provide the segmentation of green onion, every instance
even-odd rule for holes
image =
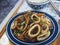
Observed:
[[[18,30],[16,30],[16,34],[22,34],[22,31]]]
[[[21,25],[20,21],[18,24],[19,28]]]

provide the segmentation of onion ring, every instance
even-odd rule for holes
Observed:
[[[40,17],[39,17],[35,14],[34,13],[31,17],[32,20],[34,20],[33,17],[34,16],[39,20],[35,21],[33,22],[35,23],[39,23],[40,21]]]
[[[41,33],[45,33],[49,30],[49,26],[47,24],[43,24],[46,26],[46,29],[41,31],[43,32]]]
[[[47,32],[47,33],[40,35],[37,36],[37,40],[40,41],[45,39],[50,36],[50,31]],[[43,38],[43,36],[44,36],[44,37]]]
[[[28,35],[33,38],[34,37],[36,37],[40,32],[40,25],[38,24],[36,24],[32,26],[28,31]],[[36,27],[38,27],[38,30],[36,34],[31,34],[31,31]]]

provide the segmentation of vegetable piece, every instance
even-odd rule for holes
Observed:
[[[17,26],[17,21],[14,21],[11,25],[11,29],[15,29]]]
[[[34,37],[36,37],[40,32],[40,25],[38,24],[36,24],[32,26],[28,31],[28,35],[33,38]],[[32,30],[36,27],[38,27],[38,30],[36,34],[31,34]],[[34,31],[35,31],[35,30],[34,29]]]
[[[19,21],[17,25],[20,27],[21,25],[21,23]]]
[[[14,29],[16,27],[14,23],[11,24],[11,29]]]
[[[47,33],[45,32],[49,31],[49,26],[47,24],[43,24],[42,27],[42,33]]]
[[[46,18],[45,17],[45,22],[49,25],[47,26],[51,26],[51,22],[50,19]]]
[[[22,34],[22,31],[18,30],[16,30],[15,33],[18,37],[19,36]]]
[[[20,19],[15,21],[17,21],[16,23],[17,23],[17,29],[21,31],[24,31],[26,28],[28,24],[27,24],[27,19],[24,16],[20,18],[22,18],[20,22]],[[22,20],[23,19],[23,20]],[[21,22],[22,21],[22,22]]]
[[[23,22],[22,23],[22,24],[20,28],[21,31],[24,31],[25,30],[27,26],[27,22],[25,21]]]
[[[50,19],[48,19],[48,18],[44,16],[40,16],[42,17],[40,18],[42,23],[45,23],[49,25],[50,27],[51,23]]]
[[[16,30],[17,35],[18,33],[21,34],[22,34],[22,31]]]
[[[25,19],[26,19],[25,24],[24,31],[27,27],[29,22],[28,17],[24,15]]]
[[[34,25],[34,23],[33,23],[29,25],[31,26],[30,27]]]
[[[37,36],[37,40],[39,41],[44,40],[50,36],[50,31],[46,32],[48,33],[44,33],[42,34]]]
[[[16,35],[17,38],[23,41],[25,41],[24,36],[22,35],[18,36]]]
[[[44,16],[44,14],[37,14],[38,17]]]

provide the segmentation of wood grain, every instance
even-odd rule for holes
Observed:
[[[58,37],[51,45],[60,45],[60,34]]]

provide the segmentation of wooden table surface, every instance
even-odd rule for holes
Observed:
[[[60,34],[58,37],[51,45],[60,45]],[[0,39],[2,39],[5,32],[6,27],[4,27],[2,32],[0,32]],[[21,5],[20,4],[13,14],[14,15],[16,15],[18,10]],[[13,43],[9,41],[9,45],[15,45]],[[23,2],[22,1],[22,3],[23,3]]]

